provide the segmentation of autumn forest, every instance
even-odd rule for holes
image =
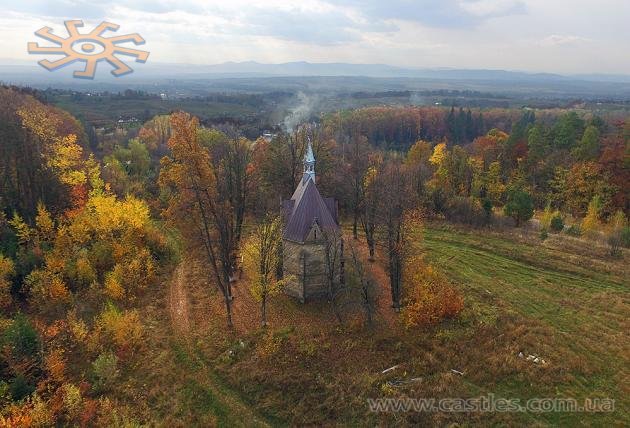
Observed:
[[[628,249],[630,245],[630,118],[627,109],[482,107],[446,105],[372,105],[310,112],[292,126],[272,125],[265,135],[234,121],[210,120],[179,109],[128,123],[96,124],[53,103],[43,90],[0,86],[0,426],[116,426],[439,425],[472,422],[489,425],[574,424],[581,414],[369,412],[365,399],[380,397],[466,397],[489,393],[506,396],[616,397],[617,413],[588,413],[588,423],[602,426],[629,420],[627,391],[621,382],[628,363]],[[318,192],[338,202],[340,232],[325,249],[328,293],[321,299],[303,304],[282,292],[290,278],[282,277],[284,216],[281,207],[300,184],[309,143],[314,153]],[[343,275],[331,271],[342,261]]]

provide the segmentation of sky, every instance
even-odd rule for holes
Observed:
[[[41,41],[32,33],[44,26],[53,27],[55,34],[66,37],[63,20],[82,19],[87,30],[104,20],[121,25],[117,34],[140,33],[147,42],[142,48],[151,52],[150,61],[158,63],[203,64],[248,61],[279,63],[294,61],[386,64],[410,68],[436,68],[497,69],[570,74],[591,73],[630,74],[630,0],[251,0],[133,0],[129,1],[43,0],[0,0],[0,58],[3,63],[14,61],[35,61],[43,58],[29,56],[26,50],[27,41]]]

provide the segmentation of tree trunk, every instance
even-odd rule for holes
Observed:
[[[261,303],[261,323],[262,327],[266,327],[267,326],[266,313],[266,299],[267,298],[263,297]]]
[[[400,271],[401,265],[401,260],[393,247],[390,253],[389,270],[391,294],[392,298],[392,307],[396,312],[400,312],[400,301],[401,279]]]
[[[230,329],[234,328],[233,327],[232,315],[231,298],[229,298],[226,294],[225,299],[227,318],[227,324]]]

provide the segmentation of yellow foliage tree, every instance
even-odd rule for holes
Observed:
[[[265,219],[261,224],[257,226],[254,232],[245,243],[242,252],[244,268],[250,280],[250,290],[255,299],[261,303],[261,322],[263,326],[267,326],[266,311],[266,305],[269,298],[279,293],[283,286],[293,278],[287,277],[279,280],[276,276],[277,268],[281,261],[281,232],[282,224],[279,217]]]
[[[139,344],[142,338],[143,330],[138,312],[134,310],[121,311],[112,304],[108,303],[102,313],[96,319],[92,346],[97,347],[108,342],[116,346],[121,350],[130,351]]]
[[[203,146],[199,138],[199,120],[183,112],[178,112],[171,115],[172,135],[168,143],[171,152],[170,156],[162,158],[159,181],[162,192],[168,196],[168,205],[163,215],[178,228],[188,246],[204,254],[211,269],[214,283],[221,293],[225,304],[228,327],[232,328],[232,294],[230,281],[233,271],[237,245],[237,237],[233,204],[219,188],[222,184],[217,183],[218,173],[214,166],[209,150]]]
[[[59,304],[68,304],[75,294],[91,288],[96,289],[102,279],[103,294],[115,300],[134,299],[137,292],[151,284],[155,278],[157,266],[148,244],[147,233],[162,236],[153,229],[148,206],[144,201],[131,197],[121,200],[104,190],[98,191],[92,190],[84,205],[75,210],[71,216],[63,216],[54,221],[43,205],[38,207],[35,227],[31,229],[17,214],[11,222],[21,242],[27,243],[44,241],[48,243],[42,255],[43,265],[29,274],[25,283],[33,299],[43,311],[57,308]]]
[[[20,215],[15,212],[12,218],[9,223],[14,229],[17,237],[20,244],[25,245],[31,242],[32,234],[32,230],[26,223]]]
[[[430,162],[438,168],[444,165],[448,157],[448,149],[445,142],[443,142],[438,144],[434,147],[433,152],[429,159]]]
[[[46,208],[43,203],[39,202],[37,206],[37,212],[35,220],[36,228],[38,235],[40,241],[50,242],[53,238],[54,234],[54,222],[50,213]]]
[[[582,222],[582,231],[589,235],[593,236],[601,229],[602,225],[600,220],[601,206],[602,206],[600,197],[596,195],[593,197],[588,206],[587,212]]]
[[[416,166],[426,162],[435,155],[436,155],[435,150],[432,154],[431,149],[431,143],[421,140],[419,140],[410,148],[405,159],[405,164],[409,166]],[[438,157],[442,156],[441,154],[437,154]],[[442,143],[440,144],[444,144],[444,149],[446,144]],[[441,147],[440,150],[444,150]]]
[[[14,264],[11,259],[6,257],[0,253],[0,308],[5,308],[11,304],[11,293],[10,295],[11,283],[10,279],[14,274]]]

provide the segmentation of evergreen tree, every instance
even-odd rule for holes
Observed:
[[[454,106],[452,106],[446,119],[446,125],[450,138],[451,141],[456,141],[457,136],[456,127],[456,122],[455,111]]]
[[[558,149],[571,149],[576,145],[578,140],[583,133],[584,127],[584,121],[576,114],[578,113],[572,111],[560,117],[554,128],[554,146]]]
[[[599,136],[600,134],[598,128],[593,125],[589,125],[586,129],[578,145],[573,149],[573,154],[576,159],[580,161],[586,161],[598,159],[600,149],[599,144]]]

